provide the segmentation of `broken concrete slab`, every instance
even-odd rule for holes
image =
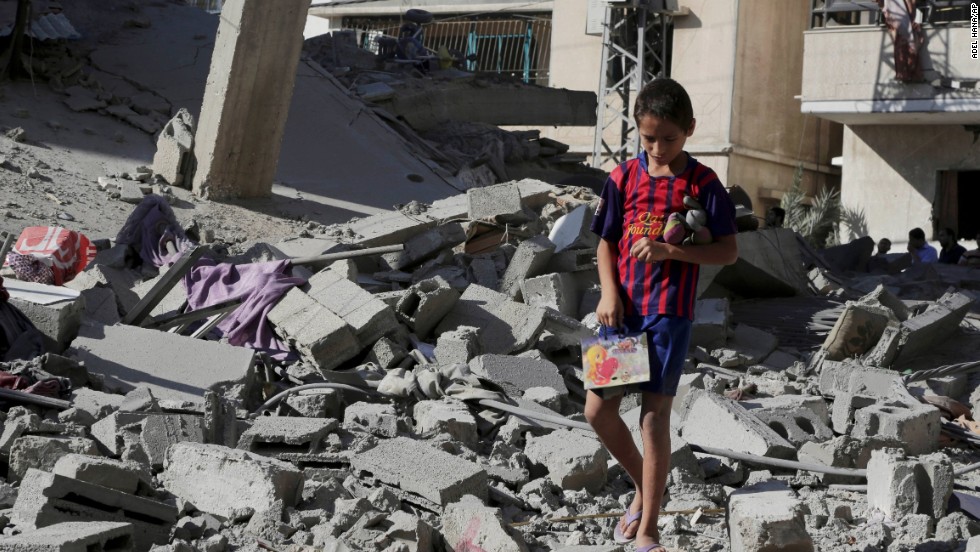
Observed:
[[[41,528],[65,522],[115,522],[132,524],[136,550],[148,550],[153,544],[168,544],[171,529],[177,517],[177,509],[165,503],[124,493],[89,483],[31,468],[25,475],[11,517],[19,525],[29,529]]]
[[[135,551],[134,526],[128,523],[112,522],[64,522],[10,537],[0,539],[0,547],[9,552],[131,552]]]
[[[778,338],[770,332],[763,331],[745,324],[738,324],[730,337],[727,347],[721,351],[731,350],[733,354],[728,354],[720,351],[711,353],[720,359],[727,357],[733,357],[723,365],[737,366],[754,365],[760,362],[775,350],[778,345]]]
[[[702,444],[753,454],[778,458],[793,459],[797,453],[794,446],[735,401],[706,391],[692,390],[685,399],[681,434],[688,442]]]
[[[468,189],[466,193],[468,215],[471,220],[499,220],[503,222],[511,222],[525,220],[519,186],[514,182],[510,182],[488,186]]]
[[[461,326],[475,326],[481,328],[480,337],[482,348],[487,353],[506,354],[527,349],[534,343],[545,325],[546,314],[544,310],[513,301],[506,295],[478,285],[471,285],[463,293],[454,307],[437,326],[435,331],[439,334],[456,329]]]
[[[607,464],[610,458],[609,454],[596,437],[574,431],[558,430],[543,436],[529,436],[524,451],[532,464],[543,467],[551,481],[563,489],[572,491],[585,490],[591,493],[596,493],[606,484]]]
[[[175,334],[122,325],[110,326],[87,322],[81,326],[79,335],[69,350],[69,355],[85,363],[89,370],[104,375],[107,389],[126,392],[140,385],[149,386],[157,398],[187,400],[201,403],[205,391],[214,386],[244,378],[247,383],[254,363],[254,350],[190,338]],[[200,369],[201,359],[207,359],[208,370]]]
[[[183,414],[148,415],[141,423],[139,439],[140,444],[147,457],[151,467],[155,470],[161,469],[165,463],[167,453],[171,446],[177,443],[205,443],[204,417],[200,416]]]
[[[40,330],[44,337],[45,351],[61,353],[77,335],[85,307],[84,301],[75,290],[67,290],[60,286],[51,286],[31,283],[31,294],[22,294],[11,291],[10,304],[16,307]],[[63,298],[61,300],[40,302],[35,299],[34,293]]]
[[[474,463],[421,442],[403,437],[382,441],[375,447],[351,457],[352,472],[363,481],[383,484],[395,490],[402,500],[412,502],[429,509],[440,511],[447,505],[469,494],[486,501],[488,494],[486,471]],[[438,470],[419,470],[419,466],[439,466]]]
[[[528,549],[522,538],[511,533],[502,521],[502,516],[499,509],[486,506],[480,498],[465,494],[461,499],[446,506],[442,516],[442,533],[451,550],[479,550],[487,552],[527,552]]]
[[[268,510],[279,500],[286,507],[295,506],[301,498],[304,481],[304,473],[290,464],[243,451],[216,445],[192,443],[179,443],[172,446],[168,452],[164,470],[159,477],[165,489],[195,505],[198,510],[227,518],[233,518],[236,510],[246,507],[252,508],[256,513]]]
[[[548,360],[527,357],[490,354],[477,356],[469,362],[470,371],[478,376],[488,379],[501,386],[509,395],[520,396],[528,389],[536,387],[549,387],[556,390],[563,396],[567,396],[568,392],[563,379],[556,365]]]
[[[763,552],[769,550],[778,550],[798,552],[811,552],[815,549],[812,538],[808,533],[803,517],[803,503],[797,497],[795,492],[783,483],[774,481],[767,481],[759,484],[744,487],[731,493],[728,503],[729,515],[729,533],[732,552]]]
[[[358,430],[368,432],[383,438],[391,438],[397,436],[400,427],[398,415],[393,405],[389,404],[370,403],[361,401],[347,406],[344,415],[344,427],[350,430]]]
[[[278,416],[260,416],[254,420],[253,425],[242,434],[237,447],[246,451],[265,456],[275,456],[285,453],[314,454],[323,450],[323,442],[327,435],[335,430],[339,425],[337,420],[324,418],[305,418]]]
[[[402,90],[389,102],[383,103],[384,107],[400,118],[404,118],[411,127],[418,131],[428,130],[448,121],[466,121],[476,123],[487,123],[500,126],[513,125],[572,125],[593,126],[596,122],[596,96],[594,92],[579,91],[533,86],[482,86],[468,82],[449,82],[450,86],[422,87]]]
[[[706,265],[701,266],[697,298],[711,298],[739,296],[744,298],[763,297],[788,297],[808,293],[808,283],[795,231],[788,228],[774,228],[748,232],[741,232],[736,235],[739,251],[739,259],[735,264],[726,266]]]

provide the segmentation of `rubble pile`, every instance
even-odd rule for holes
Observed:
[[[281,353],[236,346],[193,324],[231,310],[226,304],[193,310],[181,278],[204,253],[196,247],[158,271],[123,243],[101,250],[86,270],[62,287],[42,286],[31,295],[10,279],[11,300],[45,336],[46,355],[3,364],[3,371],[30,381],[54,382],[71,396],[0,390],[5,408],[0,453],[8,469],[0,490],[5,550],[168,551],[280,550],[625,550],[612,542],[612,527],[632,497],[629,480],[584,422],[579,341],[597,330],[594,311],[598,298],[594,237],[588,229],[597,197],[589,190],[526,180],[483,187],[428,205],[417,203],[273,244],[247,244],[237,257],[210,253],[231,266],[288,261],[296,281],[264,314],[263,326],[287,346]],[[806,250],[790,229],[770,229],[738,234],[741,259],[730,267],[705,268],[689,358],[673,408],[670,472],[660,531],[669,547],[686,550],[923,550],[960,550],[980,529],[973,491],[980,484],[971,447],[980,442],[971,413],[978,405],[978,320],[972,296],[953,288],[933,298],[902,299],[902,289],[935,289],[935,280],[904,288],[882,284],[865,293],[849,285],[869,278],[818,267],[820,254]],[[639,398],[629,394],[621,407],[638,443]],[[938,346],[945,349],[942,367],[933,360]]]
[[[596,97],[593,93],[549,88],[521,82],[492,73],[474,73],[461,68],[466,66],[458,61],[443,67],[433,63],[425,68],[392,61],[357,45],[353,31],[335,31],[330,34],[307,39],[303,52],[341,82],[343,86],[377,113],[409,142],[421,148],[426,155],[460,180],[465,189],[529,178],[555,183],[573,181],[591,184],[597,193],[604,177],[601,171],[583,165],[588,155],[569,151],[569,145],[540,135],[539,130],[504,130],[501,126],[595,125]]]

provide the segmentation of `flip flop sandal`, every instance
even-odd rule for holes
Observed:
[[[661,544],[657,543],[653,543],[648,545],[643,546],[635,548],[635,552],[652,552],[657,551],[668,552],[665,546]]]
[[[631,514],[627,511],[625,515],[625,523],[617,522],[614,532],[614,542],[621,544],[632,542],[635,540],[635,533],[633,537],[626,537],[623,531],[623,527],[628,528],[633,523],[639,520],[642,515],[642,509]]]

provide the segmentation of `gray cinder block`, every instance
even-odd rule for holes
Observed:
[[[478,465],[460,457],[435,448],[423,442],[401,437],[382,441],[375,447],[351,457],[352,472],[363,479],[367,477],[398,490],[403,494],[402,499],[416,502],[423,506],[440,510],[447,505],[458,500],[465,495],[470,494],[485,502],[488,495],[487,472]],[[420,466],[438,466],[438,469],[420,469]]]
[[[124,493],[97,485],[31,468],[22,481],[20,492],[12,513],[12,520],[28,529],[35,529],[70,521],[106,522],[132,523],[136,550],[147,550],[154,544],[168,544],[171,529],[176,520],[177,512],[175,507],[162,502]]]
[[[277,334],[297,350],[304,359],[323,369],[332,369],[357,355],[361,347],[352,327],[334,313],[298,288],[293,288],[270,311],[267,318]]]
[[[134,526],[128,523],[114,522],[64,522],[11,537],[0,539],[0,547],[7,552],[131,552],[135,551]]]
[[[514,254],[499,284],[499,291],[513,298],[520,299],[521,289],[521,282],[529,278],[542,274],[555,250],[555,246],[547,237],[538,235],[521,242]]]
[[[734,491],[730,496],[728,506],[730,514],[729,523],[730,540],[732,552],[762,552],[768,550],[780,550],[798,552],[812,552],[814,548],[812,538],[808,533],[803,518],[803,505],[794,492],[782,482],[766,481]]]
[[[552,482],[565,490],[586,490],[592,493],[598,492],[605,484],[609,454],[596,437],[573,431],[559,430],[540,437],[530,436],[525,447],[525,454],[532,463],[543,466]]]
[[[244,451],[221,446],[193,443],[179,443],[172,446],[168,452],[165,468],[160,477],[163,486],[170,492],[194,504],[199,510],[230,519],[237,508],[252,507],[257,513],[267,511],[278,500],[286,507],[295,506],[302,496],[304,477],[302,472],[290,464]]]

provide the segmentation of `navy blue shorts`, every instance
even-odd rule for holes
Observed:
[[[651,371],[651,381],[608,388],[590,389],[604,399],[626,392],[637,392],[641,391],[672,396],[676,395],[680,377],[683,372],[691,335],[692,321],[683,317],[667,315],[633,315],[624,317],[625,331],[632,333],[643,331],[647,332]]]

